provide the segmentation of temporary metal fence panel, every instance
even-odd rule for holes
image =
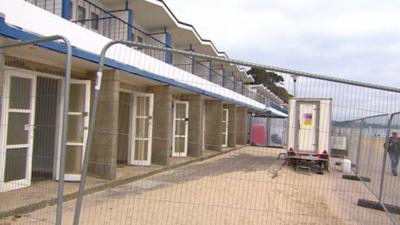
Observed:
[[[390,114],[399,110],[399,103],[397,99],[398,94],[366,88],[335,84],[328,85],[320,81],[311,81],[304,79],[301,85],[297,84],[296,87],[298,95],[302,95],[308,97],[318,95],[322,97],[333,97],[333,112],[334,120],[332,124],[332,136],[345,138],[346,153],[344,157],[351,160],[354,173],[371,194],[360,194],[357,204],[365,206],[364,200],[370,201],[370,207],[394,210],[389,207],[384,207],[386,203],[379,198],[380,194],[387,184],[383,181],[388,172],[382,172],[382,167],[385,167],[386,160],[384,144],[388,137],[387,134],[390,130],[388,126]],[[387,218],[394,224],[396,216],[392,215]],[[324,87],[319,89],[304,88],[304,86],[309,87]],[[339,166],[345,162],[339,159]],[[394,204],[395,210],[397,206]],[[372,214],[365,214],[369,216]]]
[[[142,66],[137,70],[108,70],[111,60],[101,57],[101,62],[91,92],[91,109],[84,114],[91,119],[89,125],[70,133],[74,137],[83,130],[88,130],[77,198],[67,202],[63,214],[64,224],[193,224],[393,224],[397,224],[397,214],[386,207],[380,207],[387,211],[373,210],[358,206],[359,200],[364,199],[377,202],[378,206],[397,205],[397,179],[390,174],[389,160],[384,147],[389,129],[397,129],[400,120],[397,114],[390,121],[391,114],[400,111],[399,89],[340,79],[252,63],[198,54],[193,52],[122,41],[111,43],[104,49],[102,56],[118,55]],[[270,109],[265,95],[243,86],[244,74],[234,73],[232,78],[233,88],[227,83],[229,71],[234,65],[259,68],[277,72],[284,78],[283,87],[297,98],[332,98],[332,120],[331,127],[324,126],[318,131],[333,136],[345,136],[348,141],[346,159],[350,159],[354,165],[353,171],[345,171],[343,159],[330,156],[327,171],[322,175],[313,172],[319,172],[318,166],[306,162],[294,168],[285,161],[277,159],[278,154],[285,154],[288,149],[246,146],[248,131],[248,111],[255,111],[267,115],[286,112],[277,104]],[[145,61],[138,63],[136,55],[129,52],[132,48],[142,50],[149,49],[157,55],[172,53],[172,64],[165,65],[162,61]],[[55,207],[47,207],[18,219],[19,224],[27,224],[30,220],[52,222],[49,218],[55,211]],[[187,157],[173,157],[172,150],[172,136],[185,135],[184,142],[177,138],[175,144],[187,149]],[[173,101],[189,102],[188,113],[178,115],[179,121],[173,119]],[[228,132],[222,132],[223,108],[228,110]],[[287,126],[282,120],[274,125],[274,133],[286,132]],[[342,179],[342,175],[353,175],[361,181]],[[11,113],[25,112],[30,113],[29,109],[14,108]],[[224,64],[224,71],[216,71],[214,65]],[[222,147],[223,135],[227,135],[227,148]],[[249,106],[263,104],[264,109]],[[296,82],[291,78],[293,74],[298,75]],[[362,178],[368,176],[370,183]],[[76,188],[77,184],[66,183]],[[123,44],[131,48],[121,48]],[[112,54],[106,51],[113,48]],[[7,177],[21,175],[16,173]],[[246,98],[238,93],[244,93]]]
[[[268,118],[269,123],[268,124],[268,146],[277,147],[285,147],[287,144],[287,118]]]
[[[1,85],[0,102],[1,106],[0,152],[0,218],[12,216],[16,219],[23,215],[28,217],[22,224],[61,224],[64,199],[64,174],[66,155],[69,156],[66,144],[69,138],[67,127],[68,122],[68,115],[71,69],[71,59],[72,49],[68,40],[61,36],[51,36],[29,41],[19,42],[6,41],[0,45],[0,77]],[[38,49],[32,45],[42,46],[54,41],[64,41],[66,53],[60,61],[65,64],[64,68],[51,67],[32,61],[17,53],[23,53],[27,56],[39,57],[39,53],[31,49]],[[47,204],[56,205],[51,214],[27,215],[26,213],[33,209],[40,209]],[[42,49],[44,55],[51,51]],[[57,178],[59,183],[54,182]]]
[[[395,223],[396,224],[400,224],[400,218],[398,208],[400,204],[400,195],[397,189],[400,186],[398,176],[393,176],[393,170],[399,174],[398,165],[396,168],[396,163],[399,156],[398,148],[395,152],[386,149],[386,151],[382,157],[384,157],[382,168],[382,172],[380,176],[381,182],[379,191],[378,198],[384,205],[385,203]],[[399,132],[400,128],[400,113],[395,113],[397,114],[393,114],[390,123],[390,128],[388,133],[392,138],[392,132],[395,131]],[[386,135],[386,143],[389,144],[389,140]],[[381,146],[377,146],[378,149],[382,151]]]
[[[286,137],[287,129],[287,118],[260,117],[254,116],[249,120],[251,122],[250,135],[250,144],[255,146],[272,147],[278,147],[282,148],[282,147],[286,146],[287,136]]]
[[[376,116],[363,119],[361,123],[361,135],[360,139],[357,159],[356,163],[357,169],[357,175],[361,177],[365,177],[370,179],[372,181],[365,183],[377,197],[379,193],[380,183],[380,177],[382,174],[382,167],[385,149],[384,148],[384,144],[386,140],[386,132],[388,128],[388,123],[389,115],[382,115],[380,116]]]
[[[315,77],[307,74],[294,82],[289,75],[281,74],[285,80],[284,86],[291,93],[296,88],[296,98],[332,98],[332,128],[328,127],[319,128],[319,132],[335,135],[337,133],[349,135],[349,158],[353,158],[353,163],[359,161],[356,165],[356,177],[369,176],[372,182],[368,183],[341,179],[341,175],[346,174],[342,167],[333,163],[329,165],[329,171],[323,176],[313,174],[314,167],[310,165],[311,174],[305,175],[289,167],[266,174],[264,166],[278,166],[277,161],[261,160],[262,159],[272,158],[283,151],[267,149],[247,147],[212,160],[142,179],[117,188],[86,197],[85,206],[82,210],[82,221],[75,213],[75,221],[84,224],[113,222],[123,224],[133,220],[139,223],[163,223],[170,224],[185,221],[189,223],[218,223],[224,220],[234,224],[238,221],[235,215],[241,215],[241,211],[256,220],[258,224],[268,221],[286,221],[302,221],[306,224],[312,223],[337,224],[393,224],[393,218],[384,212],[374,211],[357,206],[358,200],[366,198],[375,200],[380,187],[379,167],[382,167],[383,146],[379,147],[382,139],[389,113],[398,111],[398,95],[394,89],[326,77]],[[205,139],[209,141],[212,134],[210,128],[211,115],[221,119],[210,107],[219,103],[205,104]],[[169,139],[162,135],[153,133],[153,145],[168,146]],[[221,149],[221,146],[205,143],[206,149],[213,150]],[[161,162],[154,158],[154,162],[170,164],[176,159],[166,157],[167,162]],[[374,162],[369,154],[380,153],[381,157]],[[356,121],[349,127],[338,127],[348,121]],[[212,57],[196,55],[210,61],[218,60]],[[249,170],[242,167],[246,163],[238,159],[240,158],[249,163]],[[83,202],[78,202],[76,213],[81,213],[80,207]],[[175,54],[187,54],[177,50],[168,50]],[[155,107],[161,107],[157,101],[157,90],[155,94]],[[156,113],[152,121],[155,127],[158,121]],[[171,98],[187,98],[176,93]],[[269,192],[282,193],[267,198]],[[188,144],[193,146],[200,143],[189,140]],[[252,196],[264,200],[258,201],[251,201]],[[213,151],[203,150],[203,154],[213,154]],[[219,187],[241,187],[238,189],[228,189]],[[357,120],[363,120],[363,124],[358,127]],[[169,109],[165,108],[164,115],[168,116]],[[249,223],[248,218],[239,223]],[[105,217],[98,217],[93,215],[108,215]],[[215,187],[214,191],[210,190],[211,185]],[[211,70],[211,82],[214,74]],[[81,191],[86,186],[81,184]],[[252,65],[250,62],[242,65]],[[101,69],[98,74],[101,79]],[[138,44],[144,48],[148,46]],[[153,48],[161,51],[165,49]],[[188,79],[187,83],[194,82]],[[117,209],[113,212],[108,210]]]
[[[269,134],[268,129],[268,118],[266,117],[257,117],[253,116],[251,119],[250,141],[250,144],[256,146],[262,146],[266,147],[268,144],[268,138]]]

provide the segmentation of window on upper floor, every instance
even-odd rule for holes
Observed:
[[[93,12],[91,14],[91,28],[97,31],[99,27],[99,15]]]
[[[84,7],[80,6],[78,6],[77,9],[77,18],[78,22],[84,25],[85,24],[86,16],[86,9]]]

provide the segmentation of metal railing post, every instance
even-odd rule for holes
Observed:
[[[56,225],[62,225],[62,214],[64,198],[64,183],[65,159],[66,143],[67,139],[68,123],[68,113],[69,107],[70,87],[71,73],[72,53],[72,47],[69,40],[63,36],[57,35],[49,36],[28,41],[18,42],[6,44],[0,46],[0,50],[4,49],[9,48],[17,47],[26,45],[37,44],[58,40],[62,40],[65,44],[67,49],[67,53],[65,67],[64,97],[62,120],[61,143],[59,171],[59,179],[57,199],[56,220]]]
[[[359,168],[360,170],[359,166],[361,151],[362,132],[364,121],[364,119],[361,119],[360,123],[359,134],[357,149],[356,166],[355,164],[356,168],[356,176],[359,176]]]
[[[61,12],[61,17],[69,21],[71,18],[72,13],[71,10],[70,3],[71,5],[70,0],[62,0],[61,7],[62,7]],[[54,11],[53,12],[54,14]]]
[[[225,72],[223,69],[222,78],[222,87],[225,87],[226,86],[225,81],[225,75],[226,77]]]
[[[384,186],[385,170],[387,158],[387,154],[389,146],[388,144],[389,142],[390,136],[390,132],[392,124],[393,118],[395,114],[391,114],[387,124],[386,131],[385,145],[384,149],[383,158],[382,168],[381,175],[379,191],[378,198],[378,202],[382,204],[383,204],[382,202],[383,190]]]
[[[208,76],[208,80],[212,82],[212,63],[209,59],[210,64],[209,65],[209,71],[207,72],[209,72]]]
[[[92,146],[93,134],[96,116],[98,101],[100,92],[104,66],[105,59],[105,55],[107,51],[111,46],[120,43],[122,44],[127,43],[131,43],[127,41],[111,41],[103,47],[99,59],[98,69],[96,75],[96,79],[94,87],[92,110],[90,111],[90,115],[89,128],[86,143],[82,169],[81,175],[81,179],[78,192],[74,216],[73,221],[73,225],[79,225],[84,193],[84,189],[86,182],[88,167],[89,159]]]

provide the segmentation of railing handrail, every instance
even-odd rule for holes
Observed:
[[[232,87],[233,91],[242,93],[242,94],[255,100],[260,102],[264,102],[263,99],[260,100],[259,98],[265,98],[265,96],[262,96],[256,93],[252,95],[247,87],[245,87],[241,80],[236,80],[234,75],[232,73],[232,78],[214,68],[210,64],[210,66],[204,65],[209,61],[203,61],[197,60],[193,57],[188,56],[186,55],[182,55],[186,58],[190,59],[193,63],[173,63],[173,65],[179,68],[179,66],[192,66],[197,65],[206,69],[211,73],[206,75],[216,76],[222,78],[222,84],[219,85],[226,87],[224,85],[226,81],[234,83]],[[98,20],[114,19],[117,21],[133,29],[153,41],[157,44],[157,43],[164,47],[167,44],[155,38],[146,32],[134,26],[128,22],[110,12],[106,10],[94,3],[88,0],[81,0],[85,3],[104,14],[99,18],[95,19]],[[83,20],[70,20],[71,22],[76,23],[86,21],[91,21],[94,19],[85,19]],[[194,71],[191,71],[191,73],[195,74]],[[245,90],[247,93],[249,94],[245,94]]]
[[[195,60],[195,59],[188,56],[183,55],[184,57],[189,59],[193,61],[195,63],[201,65],[201,66],[206,68],[210,71],[215,73],[216,74],[221,76],[224,77],[224,75],[220,73],[219,73],[214,69],[211,67],[209,67],[203,64],[204,63],[209,62],[207,61],[201,61]],[[182,64],[173,64],[176,65],[184,65]],[[193,65],[189,63],[188,63],[188,65]]]
[[[281,107],[276,103],[272,101],[270,103],[270,107],[284,113],[287,113],[287,110],[282,108],[283,107]]]

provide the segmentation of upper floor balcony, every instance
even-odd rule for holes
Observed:
[[[25,0],[28,2],[51,12],[85,28],[92,31],[114,40],[126,40],[135,41],[161,47],[173,47],[171,38],[166,31],[156,32],[146,32],[134,25],[133,18],[133,12],[127,5],[121,9],[111,9],[101,4],[101,2],[97,2],[86,0],[70,0],[66,6],[65,0]],[[178,68],[196,75],[221,86],[231,90],[264,104],[268,102],[266,96],[250,89],[243,81],[237,78],[233,72],[229,73],[220,65],[213,65],[213,62],[182,55],[174,55],[167,52],[148,49],[141,49],[135,48],[143,53],[157,59],[173,65]]]

